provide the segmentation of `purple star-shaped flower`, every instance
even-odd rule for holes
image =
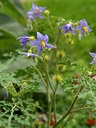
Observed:
[[[40,54],[42,50],[46,48],[47,49],[51,49],[56,48],[56,47],[48,43],[49,39],[48,35],[46,35],[48,34],[44,35],[39,32],[37,32],[37,40],[31,41],[30,44],[34,46],[37,46],[38,48],[38,54]]]
[[[32,8],[27,14],[28,19],[33,20],[34,20],[38,17],[42,19],[43,18],[42,13],[45,9],[47,7],[40,7],[36,6],[33,2],[32,7]]]
[[[25,47],[26,43],[31,39],[27,36],[20,36],[22,37],[18,37],[17,40],[20,40],[21,44],[20,44],[25,50]]]
[[[60,28],[62,30],[60,31],[64,33],[64,34],[68,32],[70,32],[73,36],[75,34],[74,29],[74,27],[73,29],[71,24],[66,24]]]
[[[35,56],[38,57],[40,57],[36,54],[24,52],[19,52],[19,54],[25,55],[25,56],[34,58]]]
[[[90,64],[96,63],[96,53],[89,52],[89,53],[93,58],[92,62]]]
[[[25,36],[18,37],[17,40],[20,40],[21,44],[20,45],[24,48],[22,49],[27,49],[25,47],[26,43],[35,39],[32,35],[31,37],[25,35]]]
[[[92,31],[88,25],[85,19],[79,21],[79,26],[76,27],[76,29],[80,31],[82,36],[84,36],[85,33],[88,33]]]

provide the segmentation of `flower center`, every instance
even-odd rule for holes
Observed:
[[[37,8],[35,11],[35,13],[36,15],[39,11]]]
[[[41,47],[45,47],[45,43],[46,42],[42,41],[39,43],[43,46]]]
[[[88,29],[85,25],[83,28],[84,32],[88,32]]]

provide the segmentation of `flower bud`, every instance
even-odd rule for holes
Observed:
[[[50,59],[48,55],[46,55],[45,54],[44,59],[46,62],[50,60],[48,59]]]
[[[65,54],[63,50],[59,51],[57,51],[57,57],[61,58],[65,57]]]
[[[57,74],[59,75],[55,75],[54,74],[53,79],[58,83],[62,81],[61,75]]]
[[[73,25],[73,22],[71,21],[69,21],[69,24]]]
[[[74,25],[77,26],[79,25],[79,22],[75,22]]]
[[[49,10],[46,10],[45,9],[44,14],[49,15],[50,13],[50,11]]]
[[[70,44],[74,44],[74,42],[70,37],[66,42]]]
[[[33,40],[31,41],[35,40],[35,37],[34,36],[30,36],[30,40]]]
[[[72,34],[70,32],[66,32],[68,33],[65,33],[65,37],[68,38],[72,37]]]

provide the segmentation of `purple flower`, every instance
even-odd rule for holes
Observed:
[[[46,48],[51,49],[56,48],[56,47],[48,43],[49,39],[48,35],[46,35],[48,34],[44,35],[39,32],[37,32],[37,40],[31,41],[30,44],[34,46],[37,46],[38,48],[38,54],[40,54],[43,49],[48,49]]]
[[[9,95],[7,91],[5,91],[4,94],[4,98],[5,100],[8,99],[8,95]]]
[[[22,37],[18,37],[17,40],[20,40],[21,44],[20,44],[23,48],[24,50],[25,48],[26,43],[35,39],[35,37],[33,36],[30,37],[26,36],[20,36]]]
[[[62,30],[60,31],[64,33],[64,34],[68,32],[70,32],[73,36],[75,34],[74,29],[74,27],[73,29],[71,24],[66,24],[60,28]]]
[[[79,24],[80,25],[75,28],[80,31],[82,36],[84,36],[85,33],[88,33],[92,31],[88,25],[85,19],[81,20],[80,20]]]
[[[92,62],[90,64],[96,63],[96,53],[89,52],[89,53],[93,58]]]
[[[18,52],[21,54],[25,55],[25,56],[34,58],[35,56],[38,57],[40,57],[36,54],[24,52]]]
[[[33,2],[32,7],[32,8],[27,14],[28,19],[34,20],[38,17],[42,19],[43,18],[42,13],[45,9],[45,7],[40,7],[36,6]]]

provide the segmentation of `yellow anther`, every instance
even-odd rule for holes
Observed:
[[[39,11],[37,8],[35,11],[35,13],[36,15]]]
[[[39,43],[43,46],[41,47],[45,47],[45,43],[46,42],[42,41]]]
[[[85,25],[83,28],[84,32],[88,32],[88,29]]]
[[[36,37],[32,36],[31,35],[30,40],[35,40],[35,38]]]

